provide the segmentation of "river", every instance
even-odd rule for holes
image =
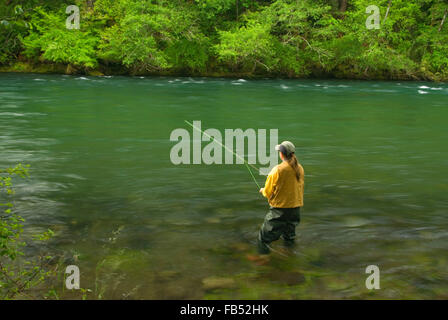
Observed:
[[[420,82],[372,82],[332,80],[260,80],[158,77],[94,77],[24,74],[0,74],[0,168],[20,163],[30,165],[30,178],[16,181],[15,209],[26,219],[27,234],[52,228],[56,236],[44,247],[29,247],[27,255],[47,250],[63,257],[65,264],[75,264],[81,269],[81,287],[90,289],[89,299],[375,299],[448,298],[448,129],[448,84]],[[254,258],[256,236],[268,207],[244,165],[172,164],[169,151],[175,144],[169,137],[177,127],[193,132],[183,120],[200,121],[203,129],[214,128],[224,133],[226,129],[278,129],[278,141],[289,140],[295,143],[299,160],[305,170],[305,200],[296,248],[286,250],[280,241],[274,243],[270,261],[261,263]],[[368,290],[365,285],[368,265],[377,265],[380,271],[380,290]],[[56,287],[57,296],[64,299],[79,298],[79,294],[64,290],[62,280]],[[254,172],[259,184],[266,178]]]

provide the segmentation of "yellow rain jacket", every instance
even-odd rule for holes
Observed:
[[[262,192],[263,196],[267,198],[270,206],[276,208],[288,208],[303,207],[304,178],[304,168],[299,163],[300,177],[300,181],[297,180],[294,169],[286,162],[282,162],[282,163],[274,167],[269,174],[266,181],[265,186]]]

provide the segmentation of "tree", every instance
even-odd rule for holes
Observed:
[[[133,1],[123,0],[117,1],[109,7],[104,6],[101,0],[99,2],[103,11],[99,13],[113,18],[112,25],[104,30],[101,34],[102,39],[99,48],[99,56],[107,61],[122,63],[134,73],[147,71],[154,72],[165,70],[171,68],[186,68],[193,71],[203,69],[208,59],[208,40],[201,32],[197,22],[199,18],[198,13],[187,6],[182,8],[183,10],[159,3],[150,1]]]
[[[215,48],[220,61],[227,63],[235,70],[240,69],[244,70],[249,68],[253,73],[259,65],[267,71],[269,71],[273,68],[277,61],[274,56],[273,38],[269,32],[269,26],[255,23],[230,31],[219,31],[220,42]]]
[[[95,25],[91,24],[88,19],[84,18],[80,30],[68,30],[66,27],[66,18],[65,7],[56,12],[47,12],[43,7],[37,7],[32,16],[32,21],[29,34],[22,40],[25,48],[24,53],[28,57],[36,60],[41,59],[52,62],[68,64],[87,69],[91,68],[95,68],[98,64],[96,53],[96,48],[99,42],[99,37]]]

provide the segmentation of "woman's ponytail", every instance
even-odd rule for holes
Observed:
[[[286,157],[286,160],[288,163],[294,170],[295,171],[297,180],[300,181],[300,171],[297,158],[296,157],[294,153],[291,153],[290,155]]]

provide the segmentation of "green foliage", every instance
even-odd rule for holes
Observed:
[[[72,29],[68,30],[66,27],[66,16],[65,11],[53,12],[47,13],[42,7],[37,7],[32,17],[32,21],[29,35],[22,40],[25,47],[24,54],[31,58],[36,57],[40,57],[48,61],[69,64],[82,67],[93,68],[97,66],[96,48],[99,38],[94,31],[88,28],[89,24],[85,22],[81,24],[81,30]]]
[[[236,1],[232,0],[195,0],[196,4],[200,10],[202,17],[209,20],[211,19],[215,19],[220,16],[224,16],[230,14],[230,16],[236,14]]]
[[[243,73],[250,75],[302,77],[313,75],[360,78],[448,79],[447,26],[448,1],[442,0],[379,0],[374,3],[368,0],[275,0],[151,0],[107,0],[85,1],[30,0],[26,1],[12,0],[0,5],[0,32],[0,41],[4,44],[0,49],[0,65],[26,59],[38,63],[47,62],[71,65],[85,71],[95,68],[133,73],[180,73],[184,74]],[[67,30],[65,7],[73,2],[81,8],[81,30]],[[373,4],[380,8],[380,29],[367,29],[365,24],[367,19],[366,8]]]
[[[227,63],[234,69],[238,67],[241,68],[251,68],[254,72],[258,64],[268,71],[275,65],[274,44],[273,38],[269,31],[269,26],[253,23],[253,24],[239,28],[234,31],[219,31],[220,42],[215,48],[219,58],[219,60]]]
[[[283,59],[281,66],[284,71],[301,75],[306,75],[310,73],[316,68],[327,68],[333,57],[332,50],[328,45],[328,41],[337,37],[337,20],[330,14],[331,6],[319,4],[314,1],[306,1],[278,0],[264,10],[263,17],[272,26],[271,31],[279,40],[281,44],[281,52],[284,52]]]
[[[0,209],[3,209],[0,215],[0,298],[7,299],[11,299],[20,295],[24,296],[28,290],[40,284],[50,273],[44,266],[51,256],[39,256],[32,259],[25,259],[23,249],[27,244],[23,239],[23,230],[25,220],[15,212],[13,202],[7,201],[14,193],[12,179],[15,175],[24,178],[28,176],[28,169],[20,164],[13,168],[8,168],[4,170],[0,170]],[[46,241],[50,239],[53,233],[50,229],[45,232],[34,236],[35,241]]]
[[[24,11],[20,5],[6,7],[4,4],[0,4],[0,20],[0,43],[2,44],[0,48],[0,65],[5,64],[14,59],[17,59],[21,49],[21,43],[19,39],[20,36],[26,33],[28,26],[27,22],[24,19]]]
[[[193,71],[194,72],[200,72],[206,69],[210,54],[210,46],[209,41],[206,37],[201,35],[197,37],[193,40],[183,39],[176,41],[166,49],[166,53],[170,62],[176,69],[183,70],[187,72]]]
[[[108,0],[104,1],[99,0],[98,4],[102,11],[103,16],[120,12],[113,20],[114,24],[103,31],[101,35],[100,56],[104,60],[121,63],[135,72],[161,70],[171,68],[188,68],[192,70],[203,69],[208,58],[208,47],[206,38],[195,23],[197,17],[195,12],[187,7],[183,10],[165,5],[164,1],[127,1],[123,0],[112,3]],[[121,15],[122,10],[117,9],[126,7],[125,14]]]

